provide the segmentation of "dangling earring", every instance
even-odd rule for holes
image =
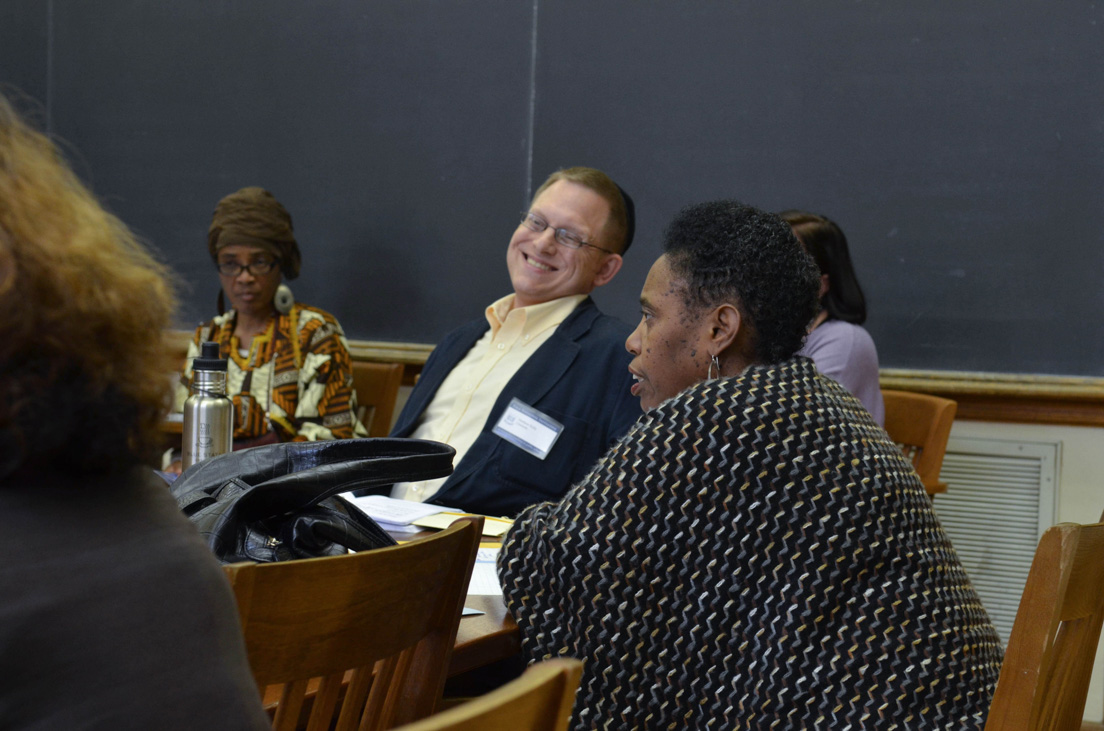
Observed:
[[[707,380],[712,380],[721,376],[721,369],[718,355],[712,354],[707,373]],[[716,375],[714,375],[714,368],[716,371]]]
[[[289,286],[284,283],[278,285],[275,293],[273,303],[276,310],[281,314],[285,315],[290,312],[294,303],[294,296]]]

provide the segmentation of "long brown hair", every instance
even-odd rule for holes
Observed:
[[[821,215],[797,210],[787,210],[778,215],[793,228],[795,235],[816,262],[822,274],[828,274],[828,290],[822,299],[821,305],[829,314],[830,318],[858,324],[865,322],[867,315],[866,300],[853,267],[846,238],[839,226],[831,220]]]
[[[0,478],[25,465],[57,465],[75,472],[101,472],[130,466],[150,456],[157,441],[157,426],[168,405],[170,377],[176,366],[162,337],[175,309],[175,298],[167,270],[136,239],[120,220],[106,212],[70,169],[51,140],[25,123],[4,96],[0,98]]]

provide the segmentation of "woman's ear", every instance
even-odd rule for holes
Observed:
[[[714,309],[710,315],[708,336],[710,343],[710,349],[713,354],[720,354],[729,349],[737,340],[743,325],[742,317],[739,311],[734,305],[726,303]]]
[[[829,281],[829,275],[825,273],[820,275],[820,286],[819,290],[818,299],[822,299],[826,295],[830,288]]]

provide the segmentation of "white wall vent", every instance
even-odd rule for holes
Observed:
[[[1060,443],[1012,441],[953,436],[949,441],[940,477],[948,486],[947,493],[934,497],[934,507],[1003,642],[1007,642],[1038,541],[1044,531],[1053,524],[1060,458]]]

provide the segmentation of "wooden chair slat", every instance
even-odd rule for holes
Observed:
[[[273,724],[274,731],[294,731],[298,726],[299,719],[308,685],[309,677],[284,684],[280,702],[277,708]]]
[[[307,731],[329,731],[332,725],[335,710],[341,694],[345,672],[339,671],[322,678],[315,694],[307,727]]]
[[[374,677],[374,663],[373,665],[356,669],[352,672],[346,692],[345,700],[340,711],[335,731],[354,731],[359,728],[361,718],[363,714],[361,709],[365,708]]]

